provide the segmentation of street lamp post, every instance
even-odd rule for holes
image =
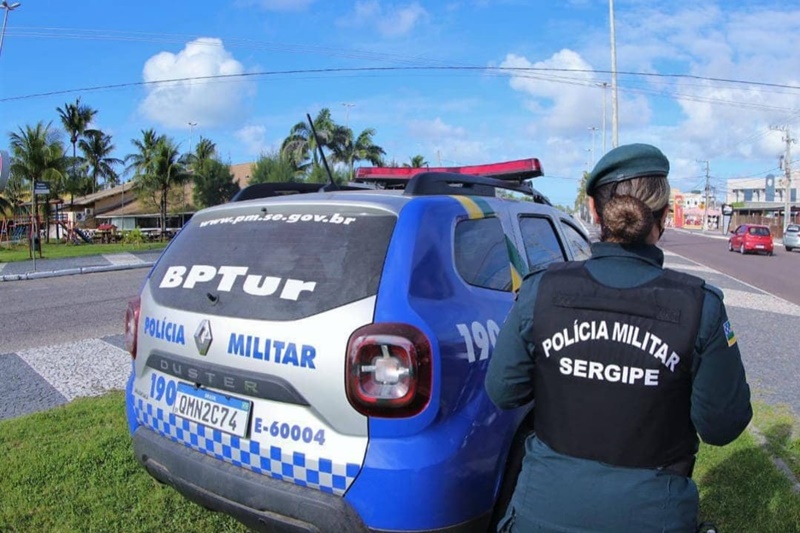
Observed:
[[[587,128],[591,131],[591,137],[592,141],[591,148],[591,158],[590,156],[591,167],[594,167],[595,157],[595,133],[598,128],[592,126]]]
[[[17,8],[21,6],[21,2],[17,2],[10,4],[8,4],[7,0],[3,0],[0,2],[0,6],[4,11],[4,16],[3,21],[2,30],[0,30],[0,54],[2,51],[2,46],[7,24],[8,17],[10,12]]]
[[[185,224],[185,220],[186,202],[185,193],[186,186],[185,182],[182,186],[182,198],[181,221],[181,227]],[[193,149],[193,130],[196,125],[197,127],[197,122],[190,121],[188,124],[190,128],[190,137],[189,154],[192,155]]]
[[[193,150],[193,130],[196,125],[197,127],[197,122],[188,122],[188,124],[190,128],[190,140],[189,153],[191,154]]]
[[[349,127],[349,112],[350,108],[354,107],[356,105],[352,103],[342,103],[346,110],[345,123],[345,127]]]

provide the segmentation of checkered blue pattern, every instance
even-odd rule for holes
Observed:
[[[327,493],[342,495],[354,480],[360,469],[359,465],[350,463],[342,464],[326,458],[307,459],[305,454],[297,452],[285,452],[278,446],[262,446],[259,442],[238,437],[192,422],[137,398],[135,404],[136,417],[140,423],[175,441],[183,444],[195,450],[240,467],[281,480],[289,481],[301,486],[314,488]]]

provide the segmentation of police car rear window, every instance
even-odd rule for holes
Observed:
[[[380,210],[353,206],[289,205],[269,206],[263,212],[260,206],[238,206],[230,211],[196,215],[170,245],[152,272],[150,286],[156,303],[167,307],[228,317],[273,320],[293,320],[317,314],[376,294],[388,245],[396,220],[396,215]]]

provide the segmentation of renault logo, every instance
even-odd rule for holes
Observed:
[[[211,343],[213,339],[209,320],[204,319],[200,324],[194,335],[194,338],[199,354],[203,356],[207,355]]]

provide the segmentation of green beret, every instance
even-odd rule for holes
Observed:
[[[617,147],[608,152],[599,160],[590,174],[586,184],[586,192],[590,197],[598,187],[608,184],[645,176],[654,177],[667,177],[669,170],[669,162],[664,154],[656,147],[646,144],[630,144]]]

